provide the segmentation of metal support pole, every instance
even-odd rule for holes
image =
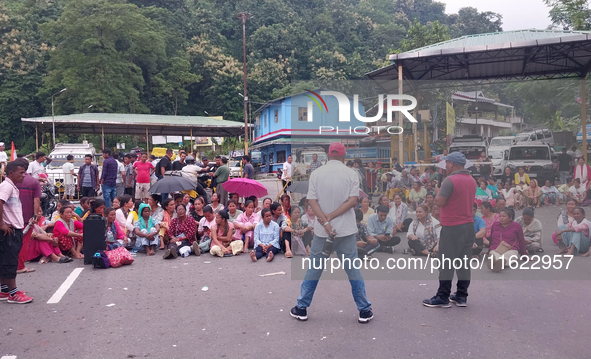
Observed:
[[[104,133],[104,126],[101,126],[102,132],[101,137],[102,147],[103,151],[105,148]]]
[[[52,132],[53,136],[52,137],[53,141],[53,145],[55,148],[56,140],[55,129],[55,125],[54,106],[54,96],[53,94],[51,99],[52,115],[52,127],[53,131]]]
[[[419,164],[418,147],[418,132],[417,134],[418,129],[417,122],[413,123],[413,128],[414,146],[414,150],[415,162]],[[418,98],[418,93],[415,92],[415,97],[417,100],[417,105],[414,110],[414,114],[415,120],[418,116],[418,105],[419,107]]]
[[[38,124],[35,124],[36,136],[36,152],[39,152],[39,148],[38,133]]]
[[[586,83],[585,85],[586,78],[582,76],[581,81],[581,112],[582,132],[583,154],[586,164],[588,159],[587,146],[587,135],[586,124],[587,120],[586,113]]]
[[[191,127],[190,134],[191,138],[190,142],[191,150],[190,148],[190,153],[193,153],[193,132]]]
[[[246,20],[252,18],[251,14],[247,12],[242,12],[237,15],[242,20],[243,38],[243,71],[244,93],[244,97],[243,101],[244,107],[244,136],[245,156],[248,152],[248,105],[247,82],[246,55],[246,49],[245,26]]]
[[[398,85],[399,95],[403,95],[403,69],[402,64],[399,63],[398,68]],[[399,136],[399,155],[398,159],[399,163],[404,163],[404,137],[401,133]],[[402,115],[399,111],[397,114],[398,115],[399,123],[400,128],[403,128],[403,119]]]
[[[148,129],[146,126],[146,151],[149,155],[150,152],[149,147],[149,140]]]

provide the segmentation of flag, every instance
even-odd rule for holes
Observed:
[[[11,151],[11,159],[9,160],[13,161],[17,159],[16,151],[15,147],[14,142],[12,142]]]

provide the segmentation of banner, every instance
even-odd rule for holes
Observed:
[[[456,120],[455,115],[455,111],[452,106],[448,103],[446,101],[446,110],[447,132],[447,143],[448,147],[450,145],[454,135],[455,131],[455,126]]]

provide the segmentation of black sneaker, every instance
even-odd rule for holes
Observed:
[[[307,321],[307,309],[303,308],[300,308],[296,306],[292,308],[290,312],[290,315],[300,321]]]
[[[429,299],[425,299],[423,302],[423,305],[429,307],[436,308],[434,307],[447,308],[451,307],[449,300],[444,300],[437,296],[435,296]]]
[[[390,246],[386,246],[383,248],[383,252],[390,253],[388,254],[393,254],[393,248]]]
[[[370,308],[370,310],[364,311],[360,311],[359,314],[358,322],[361,323],[365,324],[370,322],[373,318],[373,313]]]
[[[452,302],[455,303],[457,307],[467,307],[467,298],[461,297],[457,297],[457,295],[456,294],[452,294],[449,299],[451,303]]]

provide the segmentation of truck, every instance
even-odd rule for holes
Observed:
[[[56,185],[60,191],[63,189],[64,175],[62,167],[67,161],[67,155],[74,155],[74,170],[77,174],[79,168],[84,164],[86,155],[89,154],[93,156],[93,160],[96,165],[99,160],[94,145],[85,141],[82,143],[58,143],[51,152],[49,156],[52,160],[47,166],[46,171],[50,182]],[[74,176],[74,183],[77,184],[77,178]]]
[[[548,144],[531,142],[523,142],[512,145],[505,155],[506,165],[511,168],[512,174],[517,173],[520,166],[524,168],[530,179],[536,179],[539,185],[543,186],[546,180],[550,180],[553,184],[556,177],[556,172],[552,157],[552,152],[551,148]]]
[[[455,137],[450,145],[449,149],[449,153],[454,152],[460,152],[464,154],[468,160],[475,160],[479,158],[482,152],[485,152],[488,156],[488,147],[486,141],[483,137],[476,135],[466,135]]]

